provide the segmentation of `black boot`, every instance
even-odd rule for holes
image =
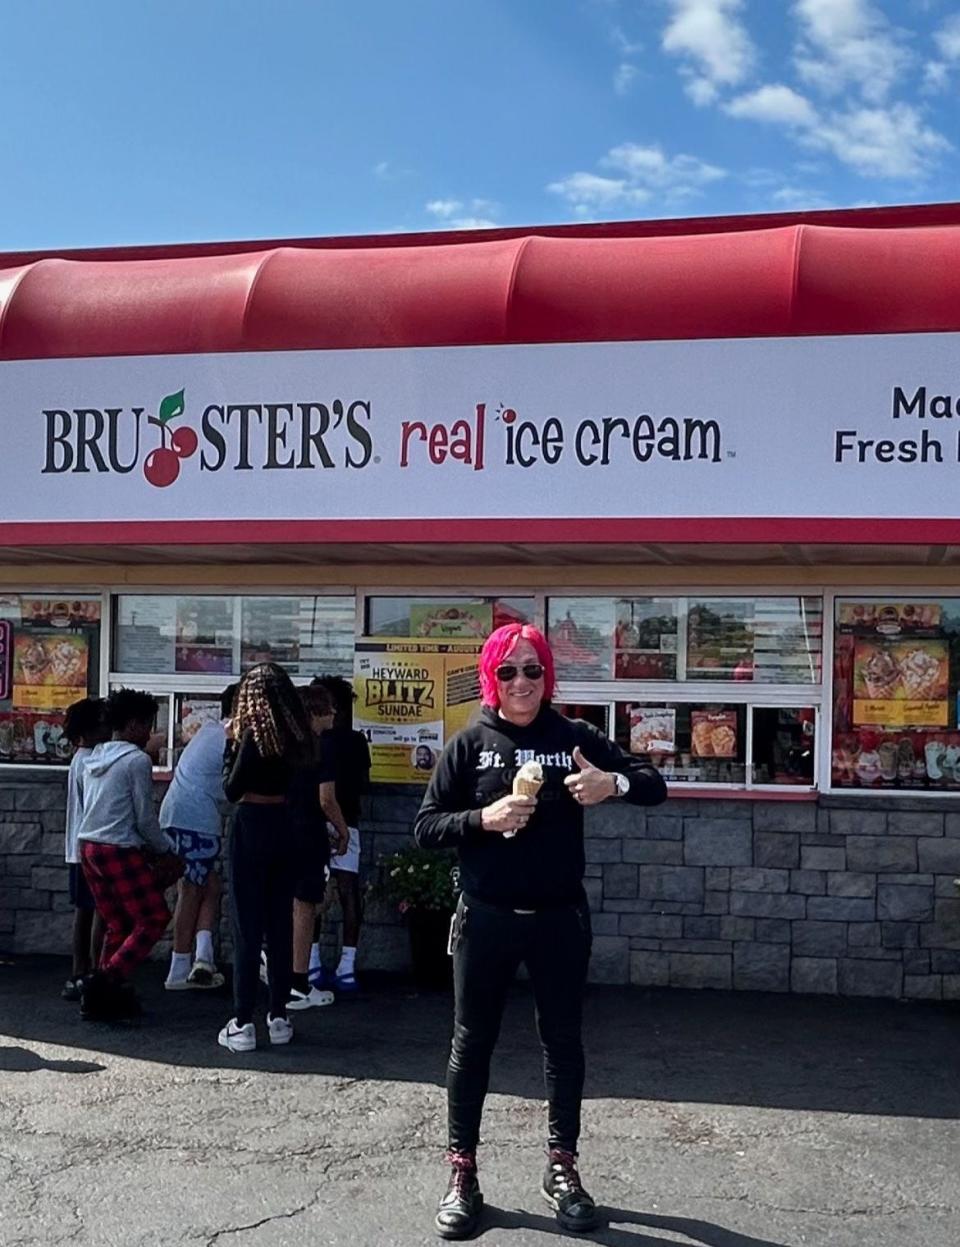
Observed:
[[[81,989],[81,1017],[85,1020],[113,1022],[131,1019],[140,1015],[140,1005],[131,985],[101,971],[97,971],[84,979]]]
[[[465,1239],[472,1235],[479,1222],[483,1204],[483,1198],[479,1187],[475,1157],[472,1153],[450,1150],[446,1158],[452,1169],[447,1189],[439,1204],[434,1224],[437,1234],[444,1239]]]
[[[583,1232],[595,1229],[599,1225],[600,1218],[593,1200],[583,1187],[577,1170],[575,1153],[552,1147],[548,1153],[548,1161],[543,1180],[542,1193],[549,1205],[554,1209],[559,1225],[566,1231]]]

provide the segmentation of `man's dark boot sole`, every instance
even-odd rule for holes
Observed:
[[[601,1221],[599,1210],[595,1212],[593,1218],[587,1221],[582,1218],[572,1218],[562,1212],[558,1207],[557,1200],[541,1187],[541,1194],[547,1203],[555,1213],[558,1223],[562,1229],[575,1233],[587,1233],[599,1228]]]
[[[435,1231],[440,1238],[447,1240],[463,1240],[472,1236],[478,1228],[482,1213],[483,1205],[483,1196],[479,1192],[474,1201],[473,1213],[471,1219],[465,1222],[462,1228],[455,1229],[441,1225],[435,1221]]]

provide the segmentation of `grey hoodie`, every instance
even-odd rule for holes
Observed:
[[[82,810],[78,839],[121,847],[148,849],[162,853],[172,849],[172,842],[160,827],[153,800],[152,764],[147,754],[134,744],[122,741],[109,741],[96,746],[82,762],[77,778],[79,798]]]

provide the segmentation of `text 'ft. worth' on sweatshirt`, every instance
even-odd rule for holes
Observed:
[[[161,829],[153,801],[152,764],[147,754],[133,743],[120,741],[109,741],[96,746],[84,760],[78,775],[78,795],[82,809],[78,840],[164,853],[172,849],[172,842]]]
[[[586,721],[566,718],[545,705],[531,724],[520,727],[500,717],[496,709],[485,706],[477,723],[460,732],[443,750],[413,828],[416,840],[423,847],[456,847],[459,853],[462,889],[468,898],[514,908],[535,908],[579,902],[583,897],[584,854],[583,837],[583,809],[564,785],[565,778],[579,770],[572,756],[576,746],[595,767],[627,776],[631,786],[622,801],[635,805],[655,806],[666,799],[666,786],[658,771],[647,761],[627,753]],[[539,761],[545,778],[529,822],[513,839],[482,830],[481,809],[511,792],[513,779],[520,766],[526,761]]]

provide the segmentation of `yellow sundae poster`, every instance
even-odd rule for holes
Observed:
[[[356,647],[354,685],[357,697],[354,709],[354,726],[368,738],[372,763],[371,778],[374,782],[417,784],[427,783],[445,742],[468,723],[480,705],[476,658],[480,646],[476,642],[384,639],[359,642]]]
[[[86,635],[52,631],[32,630],[17,633],[14,640],[12,705],[18,709],[63,710],[84,695],[87,685],[89,649]]]

